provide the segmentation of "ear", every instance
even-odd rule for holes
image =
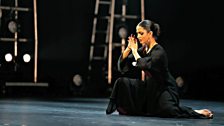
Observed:
[[[150,31],[150,33],[153,37],[153,31]]]
[[[149,31],[148,34],[149,36],[153,36],[153,32],[151,31]]]

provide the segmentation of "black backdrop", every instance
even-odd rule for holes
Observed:
[[[222,26],[221,15],[222,9],[219,4],[215,1],[173,0],[150,0],[145,2],[145,18],[153,20],[161,25],[162,34],[161,35],[160,42],[168,52],[170,70],[175,77],[182,76],[189,85],[188,96],[194,98],[224,99],[222,93],[221,86],[223,83],[223,61],[222,57],[223,51],[221,45],[223,41],[222,36],[223,31]],[[58,90],[63,89],[60,87],[66,87],[73,75],[77,73],[83,75],[84,79],[87,75],[88,65],[89,48],[91,36],[92,24],[95,1],[91,0],[39,0],[38,3],[38,22],[39,44],[39,53],[38,76],[41,81],[50,80],[54,79],[55,85],[60,85]],[[135,11],[138,6],[137,1],[133,0],[128,0],[128,7],[129,11]],[[134,32],[135,27],[129,27],[130,32]]]

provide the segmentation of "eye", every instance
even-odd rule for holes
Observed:
[[[144,36],[144,32],[139,31],[138,33],[137,31],[137,34],[142,36],[143,34]]]

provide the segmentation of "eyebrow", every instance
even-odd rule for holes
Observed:
[[[140,32],[135,32],[138,34],[139,33],[140,34],[145,32],[138,31]]]

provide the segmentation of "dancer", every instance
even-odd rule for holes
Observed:
[[[168,59],[165,51],[163,47],[157,42],[160,32],[160,25],[150,20],[142,20],[136,27],[137,39],[134,35],[128,36],[128,44],[126,48],[119,58],[118,63],[118,68],[120,72],[125,73],[132,71],[141,72],[145,74],[140,78],[135,78],[121,77],[116,80],[111,93],[110,100],[108,106],[106,110],[106,114],[110,114],[117,110],[119,114],[126,115],[154,116],[161,117],[189,118],[213,118],[213,113],[209,109],[193,110],[192,108],[184,106],[180,106],[179,101],[178,90],[177,85],[175,80],[169,71],[168,66]],[[142,46],[139,49],[138,44],[138,40]]]

